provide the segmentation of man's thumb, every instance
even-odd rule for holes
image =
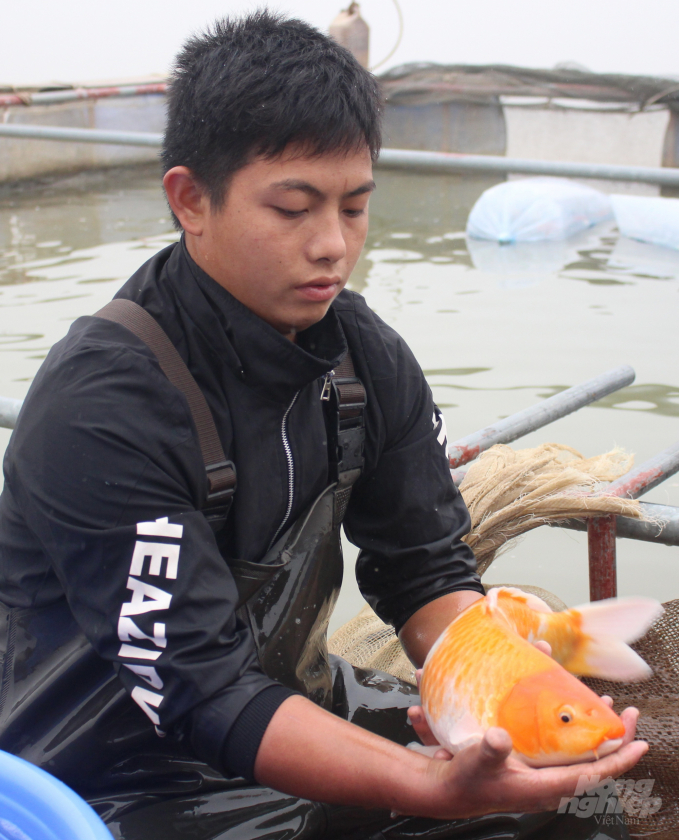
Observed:
[[[512,742],[510,737],[506,730],[498,727],[493,727],[487,730],[480,744],[479,756],[479,760],[486,768],[490,769],[501,764],[508,757],[512,750]]]

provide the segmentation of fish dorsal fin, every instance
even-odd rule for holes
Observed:
[[[486,596],[485,603],[485,612],[488,614],[495,614],[498,610],[498,599],[501,588],[491,588]]]
[[[520,601],[533,611],[543,613],[551,613],[553,612],[547,603],[535,595],[515,587],[496,587],[489,592],[497,592],[496,599],[500,593],[506,593]]]
[[[495,623],[499,624],[509,630],[514,631],[516,630],[511,619],[503,608],[499,600],[499,596],[505,589],[501,587],[497,587],[489,590],[489,591],[482,603],[484,612],[487,617],[492,618]]]

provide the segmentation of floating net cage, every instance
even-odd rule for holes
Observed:
[[[577,451],[559,444],[545,444],[534,449],[515,450],[501,444],[490,448],[472,464],[459,488],[471,513],[472,527],[466,541],[474,549],[481,575],[487,570],[499,552],[524,533],[543,524],[613,514],[640,519],[642,515],[638,501],[605,495],[605,486],[630,470],[633,458],[619,449],[587,460]],[[592,679],[585,680],[598,693],[612,696],[617,713],[631,705],[640,709],[638,737],[650,742],[650,751],[621,781],[619,795],[632,836],[662,840],[679,840],[679,600],[664,604],[665,612],[643,639],[632,646],[653,669],[653,677],[641,683],[624,684]],[[383,623],[368,605],[358,615],[337,630],[329,640],[328,649],[356,666],[384,671],[414,684],[414,670],[391,626]],[[507,583],[539,596],[555,611],[567,608],[555,594],[526,584]]]

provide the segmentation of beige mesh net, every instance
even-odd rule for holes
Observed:
[[[605,484],[625,474],[632,467],[633,457],[619,449],[588,459],[570,447],[550,442],[533,449],[514,450],[504,445],[494,446],[480,456],[470,467],[460,487],[461,492],[470,511],[473,528],[465,541],[474,549],[480,574],[484,573],[493,561],[499,549],[506,546],[509,541],[532,529],[544,524],[574,517],[581,518],[613,513],[635,518],[641,516],[638,501],[605,495]]]
[[[589,459],[567,446],[551,443],[531,449],[515,450],[503,445],[493,446],[471,465],[460,488],[471,515],[472,529],[466,540],[476,554],[480,574],[484,573],[500,551],[519,536],[543,524],[573,518],[587,518],[611,513],[641,519],[640,507],[636,501],[605,495],[605,485],[630,470],[634,457],[618,449]],[[679,840],[679,600],[665,604],[665,615],[634,648],[653,667],[654,677],[642,683],[624,685],[597,680],[587,681],[598,693],[612,695],[617,712],[632,704],[641,710],[638,734],[652,745],[648,754],[629,774],[621,796],[633,836],[665,840]],[[384,671],[415,684],[414,670],[391,626],[384,624],[367,605],[357,616],[335,632],[328,642],[328,649],[356,666]],[[505,584],[515,586],[539,596],[556,611],[566,606],[557,596],[530,585]],[[631,782],[647,781],[633,790]],[[660,798],[660,809],[651,814]]]
[[[643,639],[632,646],[653,669],[653,676],[644,682],[632,684],[623,684],[590,679],[584,681],[600,694],[607,694],[614,698],[614,708],[619,712],[630,704],[640,709],[638,736],[650,743],[649,753],[625,776],[627,780],[646,781],[646,786],[637,784],[634,792],[628,781],[621,792],[632,836],[651,838],[655,840],[677,840],[679,836],[679,599],[664,604],[665,612]]]

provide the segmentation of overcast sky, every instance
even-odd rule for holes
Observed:
[[[679,3],[674,0],[574,0],[562,4],[547,0],[401,0],[406,28],[401,46],[387,66],[424,60],[446,63],[505,63],[534,67],[551,67],[558,62],[573,61],[593,70],[679,76]],[[221,15],[237,14],[264,4],[246,0],[58,0],[0,0],[0,84],[18,84],[54,80],[70,82],[165,73],[175,52],[187,35]],[[371,28],[371,62],[377,63],[390,51],[398,32],[394,0],[362,0],[361,11]],[[325,30],[346,0],[273,0],[267,5],[296,15]]]

